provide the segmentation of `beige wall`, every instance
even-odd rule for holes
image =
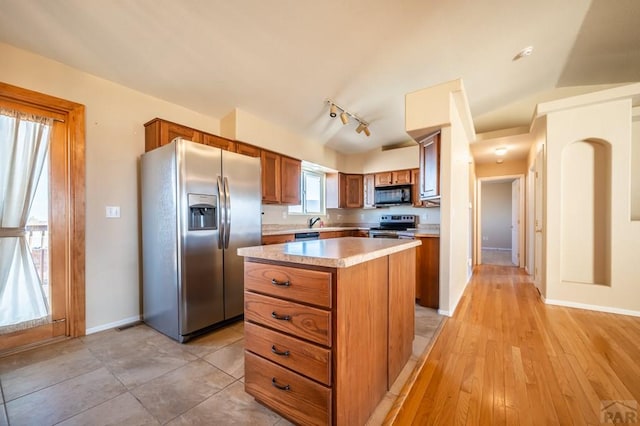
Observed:
[[[84,104],[86,108],[86,322],[89,331],[138,319],[140,314],[138,199],[138,160],[144,149],[144,123],[157,116],[217,134],[219,130],[218,120],[157,99],[25,51],[0,43],[0,55],[2,62],[0,69],[0,81]],[[121,219],[105,219],[105,206],[121,206]]]
[[[476,164],[476,174],[477,178],[506,176],[519,175],[526,175],[527,169],[527,159],[521,160],[504,161],[502,164],[492,163],[482,163]]]
[[[557,303],[630,313],[640,314],[640,290],[638,286],[637,255],[640,251],[640,222],[629,221],[631,168],[630,160],[631,150],[631,98],[606,102],[607,101],[548,112],[547,118],[546,199],[546,295],[548,303]],[[578,252],[586,243],[582,237],[567,241],[568,236],[562,229],[563,208],[567,208],[566,197],[571,196],[562,192],[563,164],[563,153],[567,146],[575,142],[593,139],[605,141],[611,145],[611,182],[610,219],[611,225],[609,231],[611,268],[610,285],[602,285],[565,281],[566,272],[575,266],[563,263],[563,252],[574,250]],[[609,203],[605,196],[597,202]],[[590,266],[586,261],[584,267]]]
[[[640,221],[640,107],[633,108],[632,127],[631,167],[631,220]]]

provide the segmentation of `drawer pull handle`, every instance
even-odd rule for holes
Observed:
[[[285,385],[283,386],[278,384],[275,377],[273,377],[272,380],[272,385],[278,389],[285,391],[289,391],[290,389],[290,385]]]
[[[276,355],[288,357],[290,353],[288,350],[283,352],[282,351],[278,351],[274,344],[273,346],[272,344],[271,352],[272,350],[272,353],[276,354]]]
[[[274,310],[271,315],[274,319],[279,320],[289,321],[292,318],[288,315],[279,316]]]
[[[277,281],[274,277],[271,281],[272,284],[278,286],[290,287],[290,283],[287,279],[287,281]]]

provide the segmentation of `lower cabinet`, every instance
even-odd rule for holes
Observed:
[[[414,331],[413,318],[415,275],[407,272],[415,270],[415,249],[393,254],[393,261],[385,256],[345,268],[335,268],[262,262],[245,259],[245,390],[257,400],[297,424],[312,425],[364,425],[410,357]]]
[[[435,309],[439,308],[439,237],[417,237],[423,243],[417,248],[416,267],[416,299],[421,306],[429,307]]]

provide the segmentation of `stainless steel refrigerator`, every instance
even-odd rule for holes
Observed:
[[[141,161],[141,204],[143,267],[143,319],[147,324],[170,337],[182,342],[210,327],[243,315],[243,259],[236,254],[238,247],[261,245],[261,180],[259,159],[238,154],[178,138],[169,144],[143,154]]]

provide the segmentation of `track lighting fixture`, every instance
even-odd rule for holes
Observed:
[[[325,101],[330,105],[330,109],[329,116],[334,119],[337,115],[337,111],[340,110],[340,118],[344,126],[349,123],[349,117],[353,118],[358,124],[356,131],[359,134],[363,132],[363,130],[366,136],[370,136],[371,133],[368,127],[370,123],[368,123],[330,100]]]

